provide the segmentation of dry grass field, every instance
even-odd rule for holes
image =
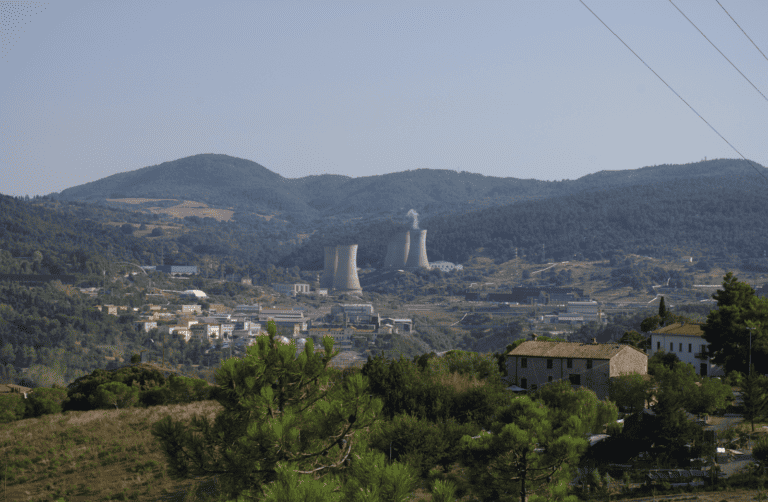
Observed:
[[[229,221],[234,213],[231,209],[221,209],[211,208],[205,203],[184,200],[181,203],[171,207],[144,207],[149,212],[159,214],[161,213],[170,215],[177,218],[183,218],[187,216],[209,217],[214,218],[219,221]],[[178,201],[178,199],[159,199],[137,198],[127,198],[123,199],[107,199],[108,202],[115,202],[129,204],[145,204],[153,202],[170,201]]]
[[[215,400],[188,404],[118,410],[101,410],[50,415],[34,419],[28,419],[0,426],[0,448],[7,463],[7,492],[0,492],[9,501],[49,501],[61,498],[67,502],[121,500],[157,500],[175,494],[170,500],[184,500],[184,491],[193,483],[176,481],[167,478],[164,456],[150,433],[151,425],[168,414],[179,420],[188,420],[195,414],[213,418],[222,408]]]

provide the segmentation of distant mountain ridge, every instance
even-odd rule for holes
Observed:
[[[743,160],[721,159],[682,165],[665,165],[618,171],[602,171],[584,176],[576,180],[548,181],[487,176],[473,173],[434,169],[420,169],[373,176],[353,177],[328,174],[291,179],[282,177],[256,162],[220,154],[201,154],[114,175],[95,181],[63,190],[58,196],[66,200],[94,202],[117,198],[181,198],[203,202],[212,206],[231,207],[238,211],[301,215],[310,220],[332,216],[402,217],[411,208],[432,215],[447,213],[462,213],[473,210],[617,187],[661,183],[677,180],[711,178],[752,178],[755,174],[754,168]],[[755,163],[760,171],[766,168]]]

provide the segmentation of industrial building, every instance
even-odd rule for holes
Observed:
[[[600,322],[602,318],[602,315],[599,311],[598,303],[595,301],[583,301],[579,302],[567,302],[567,313],[569,314],[581,316],[585,322]]]
[[[430,268],[436,268],[444,272],[450,272],[454,270],[462,270],[464,265],[456,264],[451,262],[443,261],[438,261],[436,262],[430,262],[429,264]]]
[[[273,285],[273,289],[275,289],[277,293],[289,296],[295,296],[299,294],[309,294],[310,290],[310,284],[298,283],[291,284],[287,283],[278,283]]]
[[[154,270],[165,273],[170,274],[197,274],[198,270],[197,266],[185,265],[158,265],[154,267]],[[149,269],[149,267],[142,267],[144,270]]]

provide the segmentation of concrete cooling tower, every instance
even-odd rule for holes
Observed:
[[[410,230],[410,244],[407,255],[405,267],[410,269],[423,268],[429,268],[429,265],[426,252],[426,236],[427,230]]]
[[[333,289],[337,291],[361,291],[362,289],[360,285],[357,270],[356,257],[358,245],[355,244],[351,245],[340,245],[336,247],[337,253],[337,264],[333,282]]]
[[[320,280],[320,288],[332,288],[334,283],[334,278],[336,274],[338,259],[338,248],[334,246],[326,246],[324,249],[325,256],[323,273]]]
[[[396,235],[389,243],[387,247],[387,255],[385,259],[385,267],[392,268],[396,268],[400,269],[405,267],[410,245],[410,232],[403,232]]]

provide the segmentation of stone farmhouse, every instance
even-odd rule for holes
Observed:
[[[524,342],[507,354],[508,381],[524,389],[533,391],[550,382],[568,379],[574,388],[586,387],[594,391],[600,400],[608,397],[611,378],[623,375],[636,373],[643,375],[647,374],[648,355],[631,346],[614,343],[598,344],[594,338],[592,343],[538,341],[533,334],[533,339]]]

